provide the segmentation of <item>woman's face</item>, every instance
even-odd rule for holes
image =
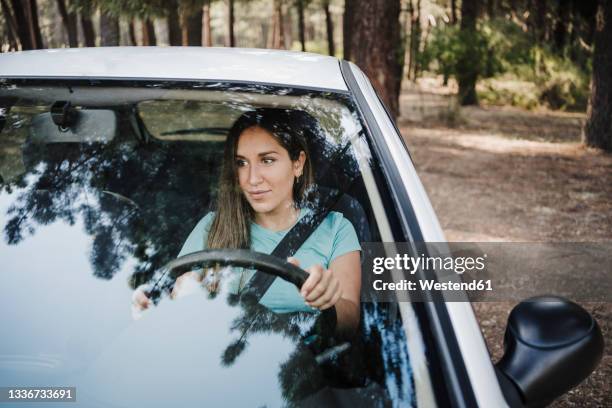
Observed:
[[[301,152],[298,160],[292,161],[287,150],[279,144],[273,136],[266,130],[257,126],[253,126],[244,130],[239,137],[236,156],[236,162],[240,187],[250,205],[257,214],[272,214],[284,211],[293,204],[293,189],[295,177],[302,176],[305,159],[305,153]]]

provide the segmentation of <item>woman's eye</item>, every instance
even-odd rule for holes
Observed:
[[[247,165],[245,164],[247,164],[245,160],[239,159],[237,160],[236,161],[236,166],[239,167],[243,167]]]
[[[274,158],[263,158],[262,161],[265,164],[271,164],[276,161]]]

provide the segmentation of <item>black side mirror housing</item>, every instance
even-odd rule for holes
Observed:
[[[496,366],[499,372],[514,384],[524,406],[529,407],[544,407],[585,379],[597,366],[603,355],[604,342],[601,331],[597,323],[587,311],[577,304],[563,298],[554,296],[540,296],[524,300],[514,308],[509,316],[504,341],[505,354]]]

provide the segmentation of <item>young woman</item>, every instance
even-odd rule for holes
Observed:
[[[282,109],[265,108],[243,113],[230,129],[226,143],[216,209],[202,218],[191,233],[180,251],[180,256],[206,248],[242,248],[269,254],[297,221],[311,213],[307,207],[308,195],[313,189],[313,173],[305,137],[321,131],[314,118],[304,112],[289,111]],[[324,310],[335,305],[339,329],[350,329],[356,327],[359,321],[360,282],[360,247],[353,225],[339,213],[331,211],[289,261],[307,271],[310,275],[299,291],[293,284],[277,278],[261,299],[261,304],[276,312]],[[255,271],[241,271],[232,280],[233,290],[241,291]],[[143,309],[148,308],[149,300],[141,290],[135,297],[136,304]],[[194,273],[184,275],[178,279],[174,289],[175,295]]]

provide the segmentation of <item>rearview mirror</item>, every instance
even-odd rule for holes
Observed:
[[[554,296],[540,296],[525,300],[514,308],[509,316],[504,341],[505,354],[495,367],[505,378],[500,383],[509,379],[519,393],[524,405],[528,407],[541,407],[549,404],[585,379],[597,366],[602,357],[604,344],[601,331],[597,323],[587,311],[577,304],[563,298]]]
[[[30,128],[29,142],[49,144],[50,143],[90,143],[94,142],[103,143],[110,142],[115,136],[117,129],[117,118],[115,112],[111,110],[83,109],[79,109],[74,112],[73,124],[69,127],[63,127],[55,124],[51,113],[45,113],[38,115],[33,118]]]

